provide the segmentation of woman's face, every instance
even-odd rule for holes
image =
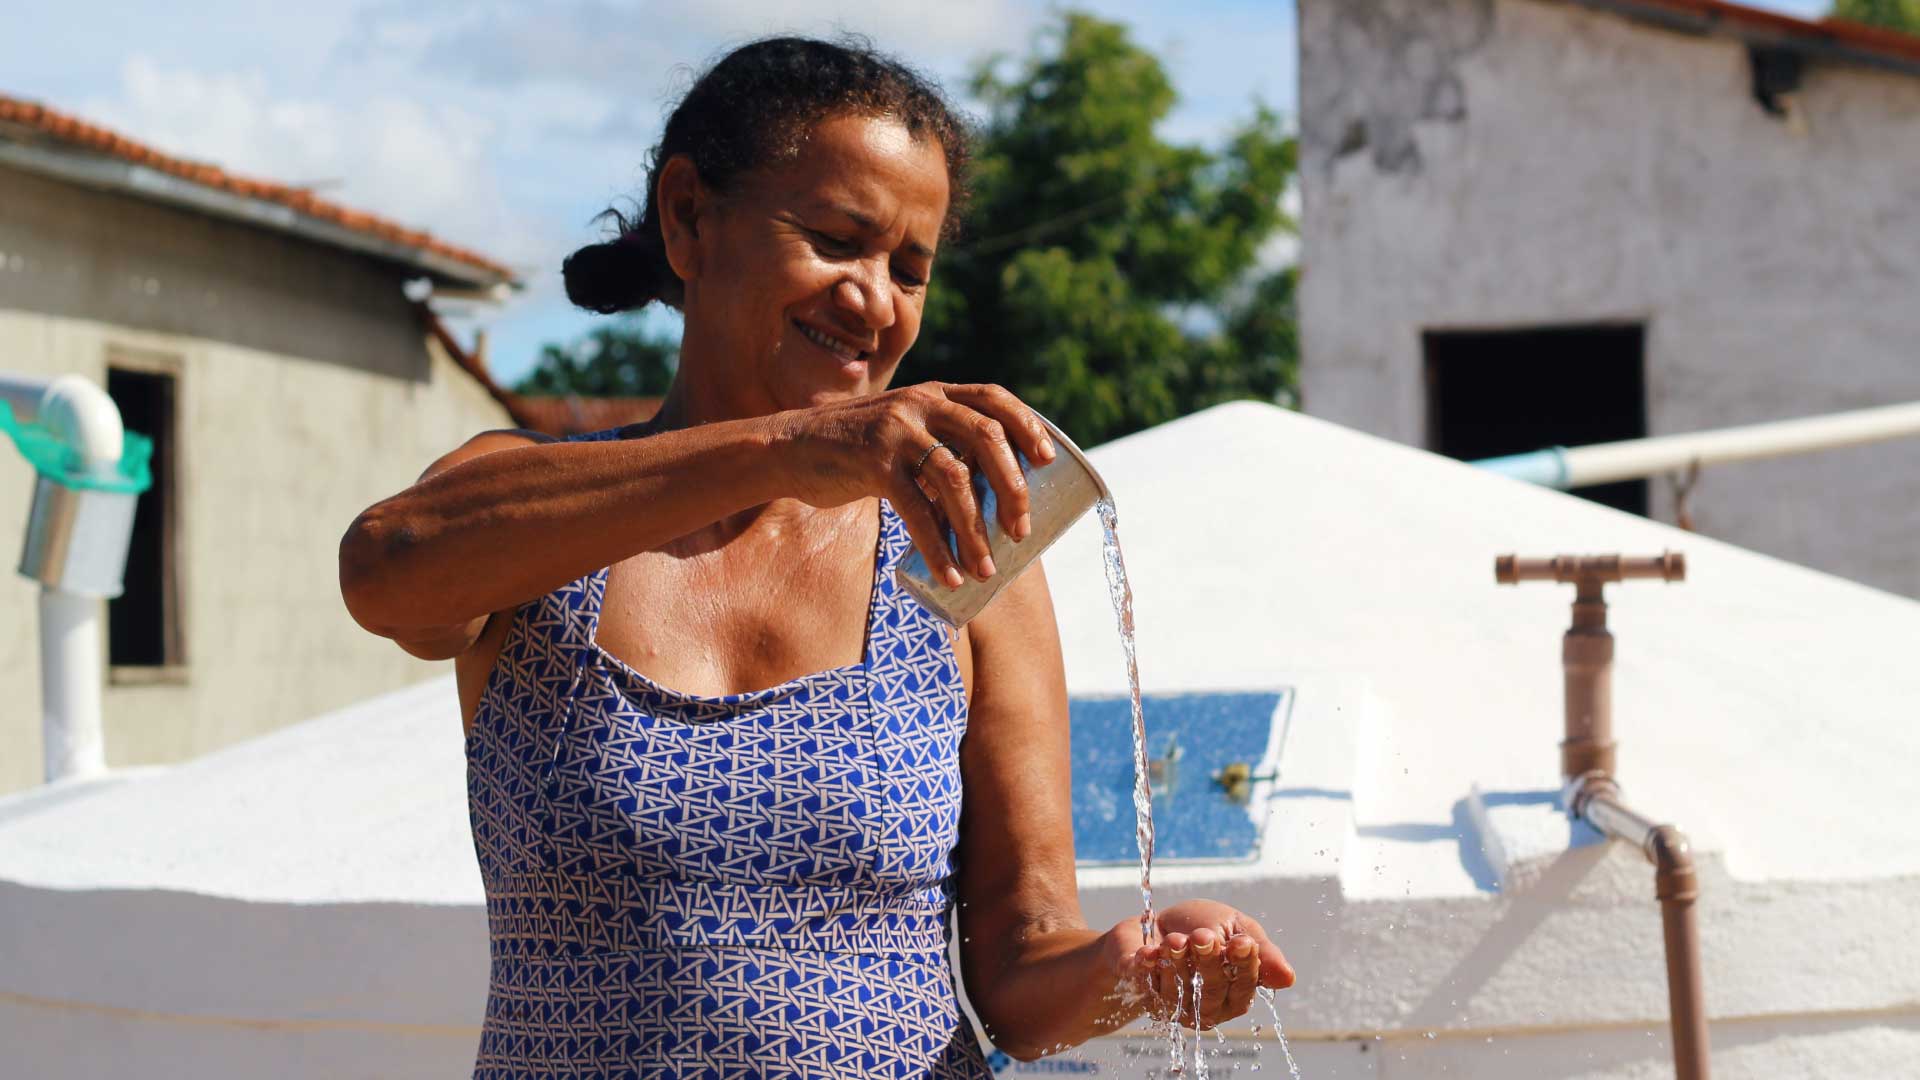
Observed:
[[[943,149],[934,138],[913,138],[901,123],[891,119],[843,114],[818,123],[793,157],[744,177],[728,196],[706,196],[693,231],[699,261],[685,277],[687,332],[682,354],[723,381],[737,405],[753,411],[796,408],[882,391],[917,336],[936,247],[948,206],[949,188]]]

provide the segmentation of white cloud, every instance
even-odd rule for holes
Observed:
[[[941,0],[898,0],[885,4],[843,2],[839,0],[807,5],[804,14],[786,0],[720,0],[702,5],[688,5],[689,27],[706,36],[741,38],[783,32],[822,34],[848,31],[872,37],[878,47],[896,52],[913,64],[934,67],[953,63],[956,71],[982,52],[1021,45],[1039,17],[1036,5],[1005,0],[980,0],[958,4]]]
[[[959,4],[904,0],[885,5],[839,1],[799,5],[783,0],[720,0],[667,7],[595,0],[539,4],[507,2],[455,5],[399,0],[361,10],[353,33],[335,50],[336,59],[373,57],[410,63],[482,86],[513,86],[542,82],[591,86],[597,94],[655,102],[675,88],[679,73],[714,58],[716,51],[753,37],[777,33],[832,34],[843,30],[862,34],[936,75],[959,75],[982,52],[1021,44],[1039,15],[1035,5],[1014,0],[982,0]]]
[[[297,185],[318,185],[321,195],[509,260],[532,258],[540,251],[532,231],[504,195],[488,151],[496,131],[493,119],[456,105],[388,94],[330,100],[273,96],[264,72],[205,72],[161,65],[139,54],[123,63],[119,93],[79,104],[79,112],[167,152],[207,161],[237,173]]]

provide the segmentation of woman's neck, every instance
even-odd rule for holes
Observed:
[[[684,429],[717,422],[763,416],[779,411],[779,406],[771,402],[742,401],[739,387],[715,386],[688,375],[684,363],[682,370],[677,373],[653,418],[647,424],[647,432]]]
[[[623,430],[622,438],[630,438],[683,429],[716,422],[767,415],[778,409],[771,405],[757,409],[735,400],[723,387],[710,387],[689,376],[683,363],[653,417]],[[696,545],[722,543],[751,529],[769,530],[776,534],[795,529],[818,529],[823,519],[832,523],[830,531],[851,508],[843,507],[825,513],[796,499],[782,498],[741,511],[709,526],[710,536],[700,538],[686,537]]]

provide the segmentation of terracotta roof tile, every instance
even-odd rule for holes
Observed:
[[[1815,21],[1724,0],[1614,0],[1617,6],[1653,9],[1691,17],[1708,25],[1725,24],[1731,29],[1742,29],[1792,37],[1846,50],[1857,55],[1875,57],[1909,67],[1920,62],[1920,35],[1831,18]]]
[[[603,430],[648,419],[659,409],[661,397],[584,397],[576,395],[525,395],[500,387],[478,357],[459,343],[429,305],[417,302],[415,308],[428,332],[458,365],[505,408],[517,426],[551,435],[562,436]]]
[[[16,125],[65,143],[116,158],[232,194],[278,203],[317,219],[425,251],[471,266],[511,282],[518,278],[509,268],[472,250],[445,243],[423,231],[411,229],[369,213],[354,210],[312,195],[310,191],[272,182],[230,174],[218,166],[170,155],[113,131],[31,101],[0,95],[0,123]]]

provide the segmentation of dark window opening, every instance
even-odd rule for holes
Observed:
[[[109,601],[109,664],[116,667],[177,667],[185,663],[180,621],[177,527],[175,411],[177,383],[172,375],[109,367],[106,389],[121,412],[124,427],[153,439],[152,487],[141,495],[136,508],[122,595]]]
[[[1779,120],[1790,116],[1793,96],[1800,89],[1804,67],[1804,54],[1790,49],[1749,45],[1748,53],[1752,75],[1752,94],[1765,112]]]
[[[1570,447],[1643,437],[1647,434],[1644,365],[1644,327],[1637,325],[1597,325],[1483,332],[1427,332],[1425,336],[1429,448],[1451,457],[1467,460],[1539,450],[1556,445]],[[1575,489],[1573,493],[1603,504],[1642,515],[1648,512],[1648,483],[1643,479]]]

